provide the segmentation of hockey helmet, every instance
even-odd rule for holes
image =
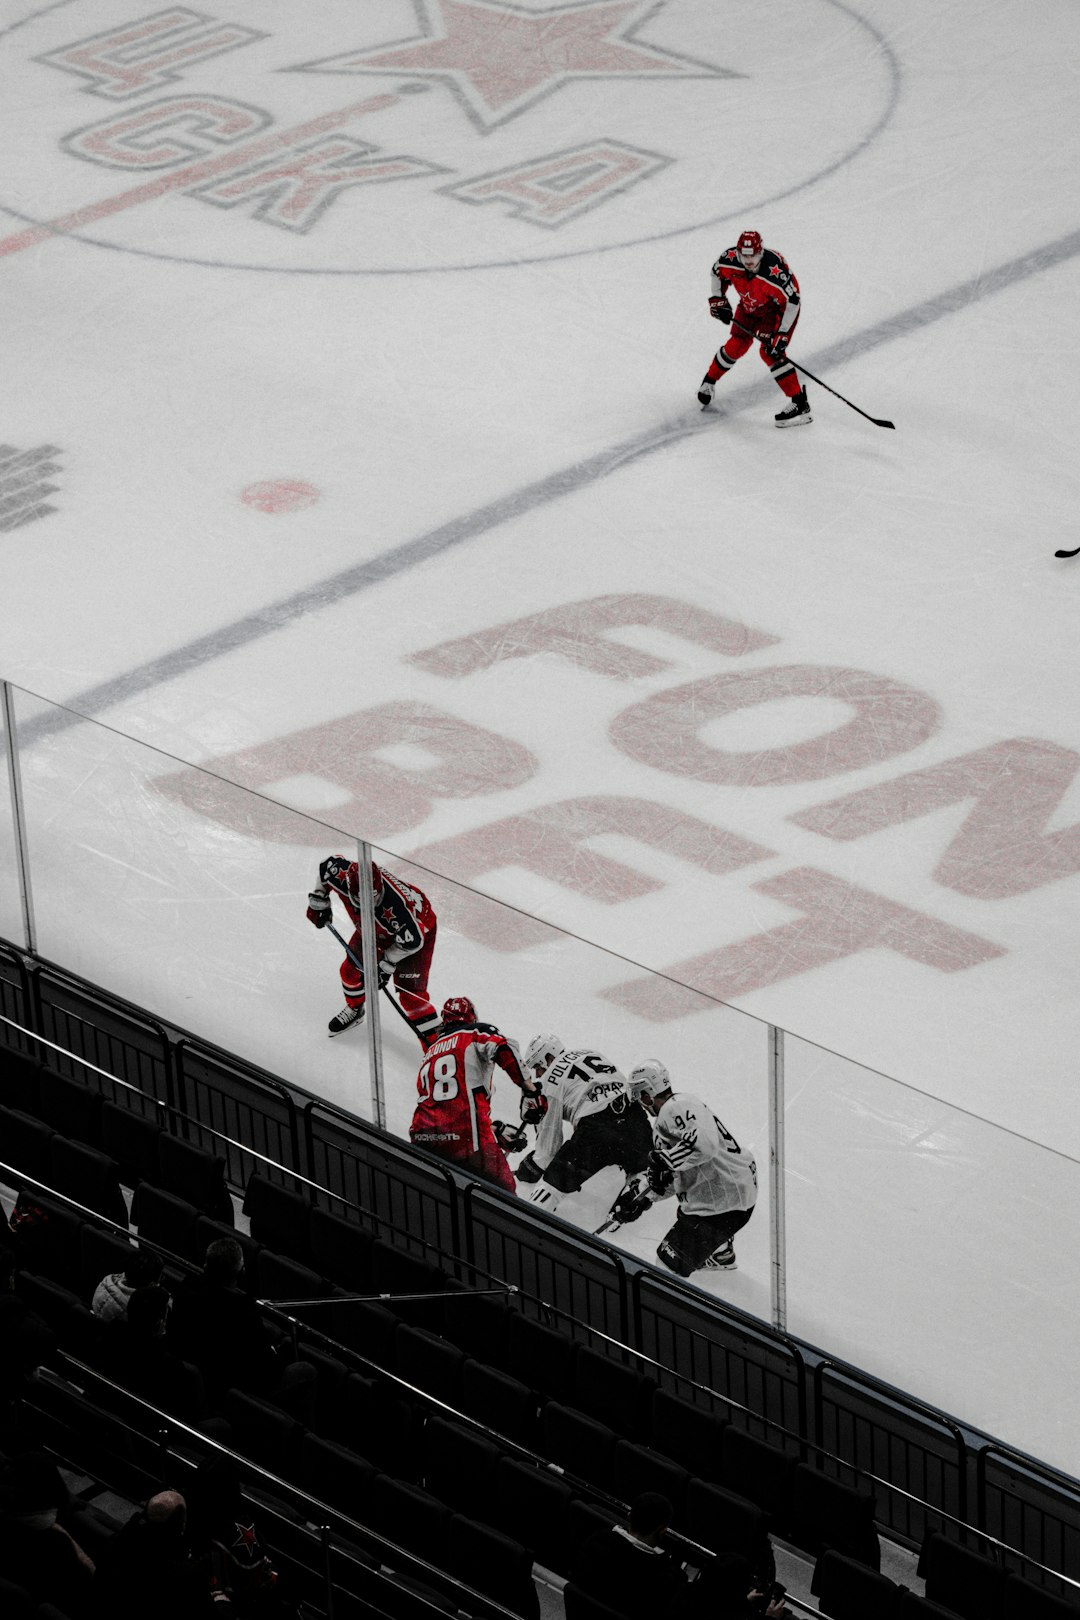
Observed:
[[[374,901],[377,902],[382,894],[383,886],[383,874],[381,868],[372,860],[371,868],[371,872],[373,896]]]
[[[546,1069],[559,1057],[564,1054],[564,1046],[559,1036],[552,1034],[542,1034],[534,1037],[526,1049],[523,1060],[523,1067],[528,1074],[535,1075],[538,1071]]]
[[[655,1059],[646,1059],[632,1069],[628,1078],[628,1083],[631,1096],[638,1100],[651,1113],[656,1114],[656,1099],[672,1091],[670,1072],[663,1063]]]
[[[763,241],[760,233],[754,230],[746,230],[740,234],[737,244],[737,252],[744,269],[751,271],[755,271],[759,268],[763,253]]]
[[[444,1030],[452,1026],[471,1026],[476,1024],[477,1017],[474,1005],[467,996],[450,997],[444,1002],[440,1014],[440,1021]]]

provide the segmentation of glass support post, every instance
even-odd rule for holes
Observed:
[[[784,1070],[784,1031],[776,1026],[768,1025],[769,1054],[769,1118],[770,1240],[771,1315],[773,1327],[786,1332],[787,1309],[786,1294],[786,1243],[784,1137],[785,1109]]]
[[[36,952],[36,933],[32,895],[30,867],[18,749],[18,738],[12,687],[9,681],[0,681],[0,705],[2,709],[7,759],[7,769],[12,809],[17,874],[25,947],[30,952]]]
[[[358,844],[358,888],[361,928],[362,958],[364,965],[365,1008],[370,1070],[372,1119],[382,1129],[386,1129],[386,1115],[381,1032],[381,1016],[377,940],[373,892],[371,879],[372,855],[371,844],[361,840]]]

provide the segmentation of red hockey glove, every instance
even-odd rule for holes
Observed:
[[[330,898],[321,890],[317,889],[309,893],[306,917],[316,928],[322,928],[331,922],[332,912]]]
[[[521,1120],[523,1126],[530,1125],[539,1126],[548,1108],[548,1099],[543,1093],[541,1088],[538,1084],[534,1090],[523,1092],[521,1107]]]
[[[788,340],[787,334],[776,333],[762,341],[767,357],[777,360],[785,358]]]
[[[733,312],[730,305],[724,297],[718,296],[709,297],[709,310],[711,316],[725,324],[730,324],[733,317]]]

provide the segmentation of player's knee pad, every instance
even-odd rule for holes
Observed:
[[[545,1181],[562,1196],[579,1190],[582,1184],[581,1178],[572,1164],[568,1163],[560,1163],[555,1159],[544,1173]]]
[[[544,1174],[543,1167],[537,1164],[533,1153],[529,1151],[519,1163],[515,1172],[517,1181],[525,1183],[535,1183],[540,1181]]]
[[[693,1268],[689,1265],[684,1257],[678,1254],[666,1237],[660,1243],[657,1248],[657,1257],[661,1263],[678,1275],[685,1278],[691,1276]]]

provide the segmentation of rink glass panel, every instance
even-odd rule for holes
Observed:
[[[15,832],[15,820],[10,785],[8,740],[3,707],[0,703],[0,936],[19,944],[26,945],[23,914],[20,897],[20,884]]]
[[[1080,1223],[1080,1164],[817,1046],[788,1035],[785,1041],[785,1168],[788,1331],[948,1411],[964,1413],[990,1432],[1059,1466],[1075,1471],[1074,1435],[1080,1411],[1074,1374],[1080,1291],[1075,1264],[1075,1234]]]
[[[693,1282],[764,1319],[769,1319],[768,1026],[711,999],[650,974],[639,966],[486,895],[414,865],[390,852],[374,849],[374,859],[429,896],[439,923],[428,988],[437,1010],[448,996],[469,995],[481,1019],[517,1040],[523,1052],[535,1034],[556,1034],[567,1048],[594,1048],[625,1075],[645,1058],[659,1058],[670,1071],[673,1088],[695,1094],[758,1159],[759,1200],[755,1215],[737,1243],[740,1271],[730,1275],[697,1273]],[[387,1009],[382,1021],[388,1128],[406,1137],[415,1102],[420,1048],[402,1022]],[[610,1166],[560,1205],[558,1216],[588,1232],[600,1225],[625,1180],[621,1170]],[[656,1245],[676,1216],[676,1201],[670,1197],[607,1238],[639,1259],[655,1263]],[[492,1117],[518,1122],[520,1093],[500,1072],[495,1083]],[[629,1007],[621,986],[634,985]],[[533,1186],[522,1183],[521,1196],[528,1198]]]
[[[337,970],[343,952],[332,938],[305,921],[306,895],[317,879],[319,859],[342,845],[342,833],[204,773],[89,721],[73,719],[21,691],[16,694],[22,781],[39,953],[105,988],[269,1071],[365,1116],[371,1111],[367,1050],[361,1031],[331,1042],[326,1022],[344,1003]]]

